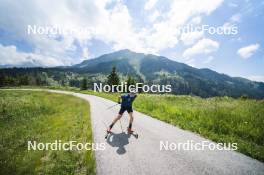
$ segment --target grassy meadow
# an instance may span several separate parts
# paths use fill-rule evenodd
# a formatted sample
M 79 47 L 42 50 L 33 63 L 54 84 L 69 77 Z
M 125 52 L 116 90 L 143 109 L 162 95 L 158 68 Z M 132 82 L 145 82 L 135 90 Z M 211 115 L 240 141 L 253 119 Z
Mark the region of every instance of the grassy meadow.
M 262 161 L 264 163 L 264 100 L 242 99 L 237 99 L 226 97 L 203 98 L 191 96 L 161 95 L 156 95 L 140 94 L 134 103 L 134 107 L 136 110 L 149 115 L 153 117 L 184 129 L 192 131 L 216 142 L 229 143 L 238 143 L 238 151 L 242 153 Z M 98 93 L 91 91 L 82 91 L 82 93 L 87 93 L 103 97 L 117 102 L 118 93 Z
M 92 143 L 92 136 L 90 120 L 89 104 L 85 101 L 75 97 L 66 95 L 44 92 L 22 91 L 14 91 L 0 90 L 0 170 L 0 174 L 71 174 L 95 174 L 95 163 L 94 156 L 92 151 L 63 151 L 45 150 L 41 151 L 27 150 L 27 142 L 30 141 L 44 142 L 42 143 L 53 142 L 56 140 L 60 140 L 64 142 L 72 140 L 83 143 L 85 142 Z

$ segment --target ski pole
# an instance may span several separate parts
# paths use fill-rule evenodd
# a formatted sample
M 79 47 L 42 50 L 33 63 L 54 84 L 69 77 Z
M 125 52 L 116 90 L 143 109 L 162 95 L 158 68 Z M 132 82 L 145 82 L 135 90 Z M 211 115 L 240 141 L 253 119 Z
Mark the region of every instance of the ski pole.
M 107 110 L 114 107 L 114 106 L 119 105 L 118 103 L 116 104 L 111 106 L 107 108 Z

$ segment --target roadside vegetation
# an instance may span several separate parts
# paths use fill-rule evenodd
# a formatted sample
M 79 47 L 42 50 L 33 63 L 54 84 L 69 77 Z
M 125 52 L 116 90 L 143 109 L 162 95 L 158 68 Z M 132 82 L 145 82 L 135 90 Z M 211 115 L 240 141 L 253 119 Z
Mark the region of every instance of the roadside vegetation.
M 136 110 L 168 123 L 172 124 L 184 129 L 192 131 L 216 142 L 229 143 L 238 143 L 238 151 L 252 157 L 264 162 L 264 100 L 256 100 L 244 98 L 235 99 L 228 97 L 224 97 L 202 98 L 194 96 L 159 95 L 139 94 L 134 103 L 134 107 Z M 116 102 L 119 94 L 115 93 L 99 93 L 91 91 L 81 91 L 81 93 L 88 93 L 106 98 Z
M 39 151 L 27 150 L 27 145 L 28 141 L 35 141 L 45 143 L 53 142 L 60 139 L 63 143 L 72 140 L 83 143 L 87 142 L 92 144 L 92 134 L 90 120 L 89 104 L 85 101 L 75 97 L 71 96 L 45 92 L 21 91 L 10 91 L 0 90 L 0 174 L 75 174 L 95 174 L 95 163 L 94 156 L 92 151 L 57 151 L 51 150 L 45 151 Z
M 136 110 L 168 123 L 193 132 L 200 134 L 200 135 L 216 142 L 229 143 L 237 143 L 239 152 L 260 160 L 264 162 L 264 100 L 257 100 L 251 99 L 246 95 L 241 96 L 240 98 L 224 97 L 201 98 L 197 96 L 181 95 L 168 95 L 140 94 L 135 102 L 134 107 Z M 99 93 L 89 90 L 92 84 L 84 78 L 80 82 L 80 88 L 65 86 L 47 86 L 44 88 L 66 90 L 100 96 L 116 102 L 119 93 Z M 109 85 L 116 85 L 120 84 L 121 78 L 114 66 L 104 82 Z M 128 86 L 135 84 L 137 78 L 128 76 L 126 81 Z

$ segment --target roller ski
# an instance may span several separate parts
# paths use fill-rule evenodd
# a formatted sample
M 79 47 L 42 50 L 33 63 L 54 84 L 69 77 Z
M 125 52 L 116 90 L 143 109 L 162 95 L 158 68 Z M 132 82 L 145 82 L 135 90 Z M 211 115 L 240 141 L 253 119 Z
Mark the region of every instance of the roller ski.
M 133 135 L 137 140 L 138 138 L 138 134 L 136 132 L 129 128 L 127 128 L 127 134 L 129 135 Z
M 105 137 L 106 140 L 108 137 L 109 136 L 112 134 L 112 131 L 108 129 L 107 129 Z

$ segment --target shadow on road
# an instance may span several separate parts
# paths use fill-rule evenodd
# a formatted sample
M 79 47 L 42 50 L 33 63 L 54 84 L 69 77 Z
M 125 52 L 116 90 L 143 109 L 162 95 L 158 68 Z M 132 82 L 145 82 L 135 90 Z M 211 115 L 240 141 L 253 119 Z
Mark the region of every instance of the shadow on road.
M 129 142 L 128 138 L 129 140 L 130 135 L 129 135 L 124 132 L 120 133 L 111 133 L 111 134 L 107 139 L 107 143 L 113 147 L 117 147 L 117 151 L 116 149 L 117 154 L 122 155 L 120 154 L 125 154 L 126 152 L 126 150 L 124 146 L 128 144 Z

